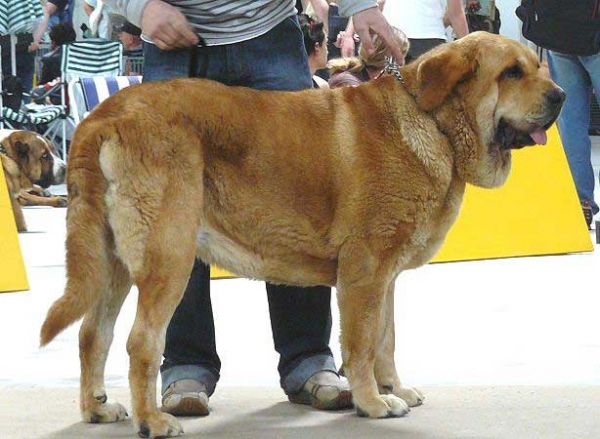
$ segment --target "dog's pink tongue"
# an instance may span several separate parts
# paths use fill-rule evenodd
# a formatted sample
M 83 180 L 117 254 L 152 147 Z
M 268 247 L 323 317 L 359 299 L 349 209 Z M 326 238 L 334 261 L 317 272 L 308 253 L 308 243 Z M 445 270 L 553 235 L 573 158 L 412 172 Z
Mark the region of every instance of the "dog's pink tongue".
M 529 134 L 534 142 L 539 145 L 545 145 L 547 142 L 547 136 L 546 131 L 540 128 L 539 128 Z

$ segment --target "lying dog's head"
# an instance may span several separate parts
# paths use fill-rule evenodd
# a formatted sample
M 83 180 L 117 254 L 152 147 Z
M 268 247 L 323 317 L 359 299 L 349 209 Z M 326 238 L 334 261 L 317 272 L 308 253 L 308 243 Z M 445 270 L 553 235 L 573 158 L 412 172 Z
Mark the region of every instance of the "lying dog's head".
M 3 153 L 11 160 L 15 163 L 19 171 L 19 177 L 22 189 L 26 189 L 35 184 L 45 188 L 51 185 L 64 183 L 66 171 L 65 162 L 58 157 L 52 144 L 46 139 L 35 132 L 27 131 L 11 131 L 1 142 Z
M 566 95 L 549 77 L 546 69 L 542 68 L 534 52 L 517 41 L 484 32 L 476 32 L 454 42 L 440 46 L 417 59 L 413 65 L 407 67 L 407 82 L 420 108 L 432 114 L 441 130 L 447 134 L 455 150 L 456 169 L 460 176 L 469 183 L 484 187 L 495 187 L 504 183 L 509 174 L 511 161 L 511 150 L 530 145 L 546 143 L 546 131 L 557 118 Z

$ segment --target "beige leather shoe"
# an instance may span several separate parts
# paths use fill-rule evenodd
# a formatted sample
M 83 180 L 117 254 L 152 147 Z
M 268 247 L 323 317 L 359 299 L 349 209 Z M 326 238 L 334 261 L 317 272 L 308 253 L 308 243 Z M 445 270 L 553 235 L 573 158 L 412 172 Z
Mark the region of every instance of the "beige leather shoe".
M 330 371 L 319 371 L 310 377 L 299 392 L 288 396 L 289 401 L 293 403 L 310 405 L 315 408 L 321 410 L 339 410 L 353 408 L 352 395 L 347 380 Z
M 174 382 L 168 387 L 162 396 L 162 404 L 161 411 L 176 416 L 206 416 L 210 413 L 209 404 L 209 399 L 205 385 L 198 381 L 190 379 L 182 379 Z

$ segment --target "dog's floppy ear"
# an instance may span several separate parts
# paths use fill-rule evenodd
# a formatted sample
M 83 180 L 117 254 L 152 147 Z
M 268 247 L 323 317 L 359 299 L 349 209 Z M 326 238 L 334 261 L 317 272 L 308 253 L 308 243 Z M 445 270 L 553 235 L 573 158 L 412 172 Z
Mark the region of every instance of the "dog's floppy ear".
M 18 156 L 23 158 L 27 158 L 29 151 L 30 147 L 29 144 L 25 143 L 21 141 L 16 141 L 14 145 Z
M 466 55 L 460 50 L 449 45 L 442 48 L 433 56 L 425 58 L 418 67 L 417 74 L 419 86 L 419 92 L 417 98 L 417 103 L 423 110 L 428 111 L 437 107 L 449 96 L 456 84 L 464 80 L 476 71 L 477 67 L 477 61 L 473 55 Z

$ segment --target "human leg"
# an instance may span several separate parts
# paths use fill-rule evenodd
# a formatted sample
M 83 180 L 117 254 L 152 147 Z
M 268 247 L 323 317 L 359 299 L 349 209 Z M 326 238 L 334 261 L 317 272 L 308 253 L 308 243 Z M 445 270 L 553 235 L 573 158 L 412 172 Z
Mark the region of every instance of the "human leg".
M 33 82 L 35 67 L 35 54 L 28 51 L 28 46 L 33 40 L 33 36 L 30 34 L 18 34 L 18 41 L 15 49 L 16 51 L 17 75 L 21 80 L 25 91 L 29 93 L 33 87 Z M 28 98 L 23 99 L 28 103 Z
M 593 198 L 595 180 L 591 160 L 591 144 L 588 132 L 590 119 L 589 102 L 591 87 L 590 78 L 579 57 L 549 51 L 549 65 L 552 78 L 566 92 L 567 96 L 558 120 L 558 126 L 560 135 L 579 198 L 582 205 L 588 200 L 595 215 L 599 209 Z
M 589 56 L 580 58 L 580 59 L 590 78 L 591 83 L 593 88 L 596 101 L 600 106 L 600 54 Z M 593 205 L 597 203 L 593 203 Z
M 351 397 L 347 383 L 338 376 L 331 351 L 328 345 L 331 331 L 330 287 L 302 288 L 267 284 L 267 290 L 275 347 L 280 356 L 279 371 L 283 388 L 293 402 L 309 404 L 321 409 L 337 409 L 351 406 Z M 235 75 L 229 78 L 231 83 L 269 90 L 298 90 L 310 88 L 312 84 L 301 33 L 296 17 L 289 17 L 264 36 L 237 44 L 228 54 L 228 64 Z
M 161 368 L 163 403 L 163 411 L 177 415 L 208 415 L 208 398 L 214 391 L 220 375 L 221 363 L 216 350 L 215 334 L 210 293 L 210 267 L 196 259 L 183 297 L 172 318 L 167 329 L 164 359 Z
M 171 320 L 167 330 L 163 364 L 161 366 L 161 374 L 163 401 L 163 410 L 175 415 L 208 415 L 208 396 L 213 392 L 219 377 L 221 363 L 216 350 L 214 325 L 210 295 L 210 267 L 196 259 L 184 295 Z M 171 51 L 162 51 L 152 44 L 144 44 L 144 82 L 189 76 L 190 70 L 191 49 Z
M 311 405 L 319 409 L 337 409 L 351 406 L 351 396 L 346 381 L 340 381 L 329 345 L 331 330 L 331 288 L 322 286 L 307 288 L 267 284 L 268 299 L 275 349 L 280 355 L 278 370 L 281 378 L 280 384 L 292 402 Z

